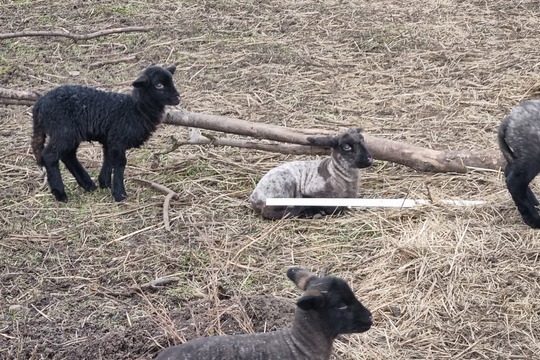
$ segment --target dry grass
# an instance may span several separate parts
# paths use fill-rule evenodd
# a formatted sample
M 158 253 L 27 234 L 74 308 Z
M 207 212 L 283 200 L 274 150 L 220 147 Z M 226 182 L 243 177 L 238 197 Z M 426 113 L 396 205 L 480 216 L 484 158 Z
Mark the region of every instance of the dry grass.
M 129 199 L 117 205 L 106 191 L 85 194 L 64 170 L 70 203 L 58 204 L 41 184 L 43 178 L 28 149 L 31 124 L 28 107 L 0 107 L 0 224 L 0 357 L 7 359 L 149 359 L 165 345 L 204 335 L 270 330 L 288 325 L 299 293 L 285 277 L 286 268 L 294 264 L 347 278 L 364 304 L 374 311 L 376 325 L 367 334 L 344 336 L 336 344 L 335 359 L 532 359 L 540 352 L 540 315 L 539 234 L 523 225 L 504 187 L 500 172 L 472 172 L 465 175 L 420 173 L 392 164 L 379 162 L 364 172 L 361 197 L 457 198 L 486 199 L 490 205 L 476 208 L 428 207 L 402 210 L 380 209 L 355 210 L 339 218 L 266 222 L 251 214 L 245 200 L 263 171 L 293 157 L 225 148 L 184 147 L 166 155 L 154 156 L 172 147 L 171 137 L 184 138 L 186 130 L 163 125 L 144 147 L 130 152 L 126 174 Z M 68 82 L 126 91 L 137 73 L 149 63 L 179 63 L 175 79 L 184 97 L 182 106 L 192 111 L 229 115 L 253 121 L 307 128 L 339 129 L 358 124 L 373 134 L 438 149 L 494 148 L 498 121 L 520 100 L 540 93 L 538 46 L 540 15 L 537 1 L 322 1 L 155 1 L 35 1 L 0 1 L 2 31 L 67 29 L 79 33 L 130 25 L 158 25 L 158 30 L 147 33 L 117 35 L 81 42 L 57 38 L 19 38 L 0 42 L 0 86 L 40 92 Z M 170 203 L 171 231 L 166 231 L 162 219 L 163 194 L 134 181 L 134 177 L 154 181 L 181 195 Z M 87 144 L 80 150 L 80 158 L 95 178 L 101 162 L 100 146 Z M 164 276 L 174 276 L 181 281 L 155 291 L 133 292 L 130 288 Z M 135 61 L 94 67 L 89 64 L 111 59 L 137 57 Z

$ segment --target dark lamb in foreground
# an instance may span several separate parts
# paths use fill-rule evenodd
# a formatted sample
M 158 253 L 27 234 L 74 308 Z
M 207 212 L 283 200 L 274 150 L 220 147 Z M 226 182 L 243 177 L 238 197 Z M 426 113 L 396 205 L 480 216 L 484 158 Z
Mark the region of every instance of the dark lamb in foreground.
M 502 122 L 498 131 L 498 138 L 499 146 L 507 162 L 504 172 L 506 185 L 518 210 L 526 224 L 533 228 L 540 228 L 540 216 L 536 207 L 539 202 L 529 186 L 530 182 L 535 178 L 540 171 L 540 100 L 528 100 L 516 106 Z
M 152 134 L 161 120 L 166 105 L 177 105 L 180 101 L 180 96 L 173 83 L 173 76 L 176 66 L 165 68 L 157 66 L 150 66 L 132 83 L 133 89 L 131 95 L 114 92 L 108 92 L 82 86 L 61 86 L 53 89 L 39 98 L 33 109 L 33 132 L 31 144 L 38 165 L 45 166 L 50 189 L 56 200 L 67 202 L 67 197 L 59 168 L 59 161 L 62 161 L 81 187 L 87 191 L 94 191 L 97 187 L 76 157 L 77 149 L 82 141 L 96 141 L 103 145 L 103 163 L 98 179 L 100 188 L 110 188 L 115 201 L 123 201 L 126 197 L 124 182 L 124 172 L 126 164 L 126 150 L 141 146 Z
M 363 136 L 360 129 L 353 128 L 337 136 L 308 137 L 308 140 L 312 146 L 325 147 L 331 148 L 331 156 L 321 160 L 301 161 L 289 162 L 272 169 L 261 178 L 251 195 L 249 200 L 253 209 L 261 214 L 264 219 L 279 219 L 285 216 L 299 216 L 312 217 L 317 214 L 328 215 L 342 211 L 343 207 L 283 206 L 266 206 L 266 198 L 354 198 L 358 195 L 359 168 L 369 167 L 373 160 L 370 153 L 365 145 Z
M 179 345 L 165 349 L 157 356 L 156 360 L 330 360 L 333 342 L 337 336 L 341 334 L 360 333 L 369 330 L 372 325 L 372 316 L 369 310 L 362 305 L 348 285 L 343 279 L 332 276 L 319 277 L 305 269 L 297 268 L 290 268 L 287 272 L 287 276 L 305 293 L 298 299 L 294 320 L 291 328 L 266 333 L 220 336 L 201 338 Z

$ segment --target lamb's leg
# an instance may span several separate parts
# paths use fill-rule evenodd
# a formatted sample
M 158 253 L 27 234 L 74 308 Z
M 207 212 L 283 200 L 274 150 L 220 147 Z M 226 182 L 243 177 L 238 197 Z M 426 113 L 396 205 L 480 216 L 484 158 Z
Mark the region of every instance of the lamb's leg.
M 319 207 L 318 209 L 320 214 L 325 215 L 339 215 L 344 213 L 346 208 L 347 207 L 339 207 L 331 206 L 327 206 L 325 207 Z
M 125 167 L 127 162 L 125 152 L 125 150 L 112 149 L 109 153 L 110 153 L 110 162 L 113 170 L 112 189 L 111 187 L 112 194 L 114 198 L 117 202 L 124 200 L 127 196 L 124 185 L 124 175 Z
M 287 213 L 287 207 L 285 206 L 263 206 L 261 210 L 261 214 L 263 218 L 273 220 L 275 220 L 283 218 Z
M 540 205 L 540 202 L 539 202 L 529 186 L 527 186 L 527 198 L 536 206 Z M 504 172 L 505 176 L 505 180 L 507 178 L 509 173 L 513 167 L 514 166 L 509 165 L 507 167 L 506 165 Z
M 61 159 L 64 163 L 66 167 L 71 173 L 75 178 L 77 182 L 84 190 L 89 191 L 93 191 L 96 189 L 96 185 L 92 180 L 87 172 L 77 158 L 76 155 L 77 148 L 64 153 L 61 157 Z
M 112 168 L 110 158 L 109 150 L 106 144 L 104 144 L 103 147 L 103 164 L 98 177 L 98 181 L 100 188 L 111 188 L 111 180 Z
M 516 161 L 510 164 L 508 164 L 505 170 L 506 178 L 506 184 L 514 202 L 516 204 L 524 222 L 531 227 L 536 228 L 540 228 L 540 215 L 535 206 L 538 202 L 529 186 L 529 184 L 538 173 L 538 170 L 527 165 L 527 164 Z
M 68 199 L 65 190 L 63 182 L 61 176 L 59 168 L 59 163 L 60 157 L 58 152 L 54 150 L 50 141 L 49 144 L 45 147 L 41 153 L 44 165 L 46 169 L 47 174 L 47 178 L 51 192 L 55 197 L 57 201 L 67 202 Z

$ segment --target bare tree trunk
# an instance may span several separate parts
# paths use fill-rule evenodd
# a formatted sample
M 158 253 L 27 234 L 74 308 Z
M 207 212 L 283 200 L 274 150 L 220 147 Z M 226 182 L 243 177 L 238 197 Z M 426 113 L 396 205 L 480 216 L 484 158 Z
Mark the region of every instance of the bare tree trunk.
M 367 146 L 373 157 L 378 160 L 389 161 L 404 165 L 420 171 L 435 172 L 453 172 L 466 173 L 468 167 L 475 168 L 498 170 L 506 164 L 499 151 L 495 150 L 467 151 L 441 151 L 429 149 L 396 141 L 374 137 L 368 134 L 364 134 Z M 194 127 L 252 137 L 302 145 L 309 145 L 308 135 L 302 134 L 307 130 L 286 128 L 275 125 L 258 123 L 227 117 L 194 113 L 182 111 L 170 111 L 164 116 L 163 123 L 190 127 Z M 297 149 L 296 154 L 305 150 L 305 154 L 313 154 L 310 145 Z

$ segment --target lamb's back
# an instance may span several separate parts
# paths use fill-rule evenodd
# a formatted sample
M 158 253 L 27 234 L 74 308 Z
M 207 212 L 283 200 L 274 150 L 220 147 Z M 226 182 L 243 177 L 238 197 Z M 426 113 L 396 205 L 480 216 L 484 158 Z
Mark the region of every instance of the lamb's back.
M 295 350 L 289 331 L 283 330 L 269 333 L 249 334 L 230 336 L 220 336 L 196 339 L 183 344 L 164 349 L 155 360 L 291 360 L 316 359 L 316 356 L 310 356 L 306 357 Z
M 529 157 L 540 158 L 540 100 L 528 100 L 515 107 L 503 121 L 503 125 L 505 128 L 504 140 L 516 157 Z
M 264 205 L 266 198 L 270 198 L 282 197 L 286 198 L 295 197 L 302 197 L 303 190 L 313 177 L 317 176 L 317 168 L 320 160 L 313 160 L 311 161 L 297 161 L 284 163 L 270 170 L 261 178 L 250 197 L 250 201 L 255 204 Z
M 145 121 L 144 117 L 137 108 L 132 96 L 127 94 L 104 91 L 88 87 L 73 85 L 65 85 L 53 89 L 40 98 L 36 106 L 36 111 L 41 122 L 41 127 L 49 134 L 63 136 L 67 133 L 81 141 L 97 141 L 101 143 L 108 142 L 114 144 L 120 144 L 127 149 L 141 146 L 156 128 L 156 124 Z

